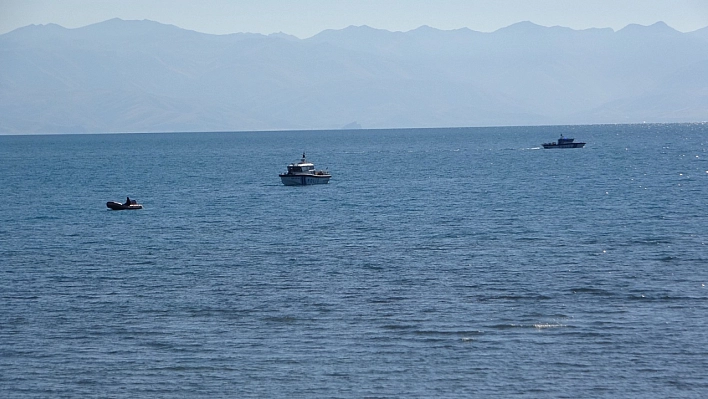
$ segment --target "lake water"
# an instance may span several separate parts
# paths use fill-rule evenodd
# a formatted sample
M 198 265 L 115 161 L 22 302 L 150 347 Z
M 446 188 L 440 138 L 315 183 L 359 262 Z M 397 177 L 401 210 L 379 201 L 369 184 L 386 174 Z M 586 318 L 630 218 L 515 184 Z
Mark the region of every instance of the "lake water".
M 400 398 L 541 397 L 708 398 L 708 124 L 628 125 L 234 133 L 0 136 L 0 194 L 6 205 L 0 213 L 0 396 L 8 398 L 54 397 Z M 333 176 L 329 185 L 285 187 L 277 176 L 304 151 L 319 169 L 327 167 Z M 539 145 L 562 134 L 588 143 L 584 149 L 545 150 Z M 125 201 L 126 194 L 145 206 L 140 211 L 109 211 L 105 201 Z

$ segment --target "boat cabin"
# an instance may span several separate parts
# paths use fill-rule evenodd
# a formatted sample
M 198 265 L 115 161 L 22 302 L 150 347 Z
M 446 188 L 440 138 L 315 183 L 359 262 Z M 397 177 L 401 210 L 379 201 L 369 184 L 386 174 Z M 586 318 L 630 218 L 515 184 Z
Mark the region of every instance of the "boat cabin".
M 297 164 L 291 164 L 287 166 L 287 170 L 288 174 L 299 173 L 313 173 L 315 168 L 314 169 L 314 164 L 308 163 L 299 163 Z

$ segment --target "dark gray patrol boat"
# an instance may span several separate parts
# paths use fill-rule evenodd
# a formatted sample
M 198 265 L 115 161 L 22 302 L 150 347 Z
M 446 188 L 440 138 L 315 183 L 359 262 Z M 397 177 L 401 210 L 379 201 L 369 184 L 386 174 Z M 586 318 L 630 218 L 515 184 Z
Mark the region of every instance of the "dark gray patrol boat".
M 543 148 L 547 149 L 558 148 L 583 148 L 586 143 L 582 142 L 574 142 L 574 138 L 565 138 L 561 133 L 561 135 L 557 142 L 545 143 L 542 144 Z

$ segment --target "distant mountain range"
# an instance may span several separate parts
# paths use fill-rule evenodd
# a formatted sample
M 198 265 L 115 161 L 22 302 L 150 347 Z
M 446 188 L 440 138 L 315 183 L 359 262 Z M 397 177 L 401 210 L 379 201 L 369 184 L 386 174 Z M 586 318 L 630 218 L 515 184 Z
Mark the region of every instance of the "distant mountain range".
M 616 32 L 610 29 L 575 30 L 559 27 L 542 27 L 526 21 L 487 34 L 466 29 L 444 31 L 424 26 L 408 32 L 392 32 L 364 26 L 325 31 L 306 40 L 283 34 L 267 35 L 251 34 L 209 35 L 154 22 L 115 19 L 77 29 L 66 29 L 56 25 L 33 25 L 0 35 L 0 133 L 44 133 L 210 131 L 426 127 L 707 121 L 708 117 L 708 27 L 691 33 L 681 33 L 661 22 L 650 26 L 630 25 Z

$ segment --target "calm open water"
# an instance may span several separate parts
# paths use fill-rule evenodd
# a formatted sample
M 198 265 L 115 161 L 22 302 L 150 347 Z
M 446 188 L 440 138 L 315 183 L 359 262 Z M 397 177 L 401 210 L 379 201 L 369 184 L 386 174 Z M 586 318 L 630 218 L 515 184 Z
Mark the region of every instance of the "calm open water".
M 0 212 L 0 396 L 6 398 L 51 397 L 172 398 L 195 397 L 381 398 L 540 397 L 705 398 L 708 390 L 708 124 L 645 125 L 227 133 L 22 136 L 0 136 L 0 196 L 6 204 Z M 304 150 L 317 167 L 328 167 L 334 176 L 328 186 L 283 187 L 277 175 Z M 584 149 L 542 150 L 540 143 L 555 140 L 562 133 L 588 143 Z M 124 201 L 126 194 L 144 205 L 141 211 L 109 211 L 105 201 Z

